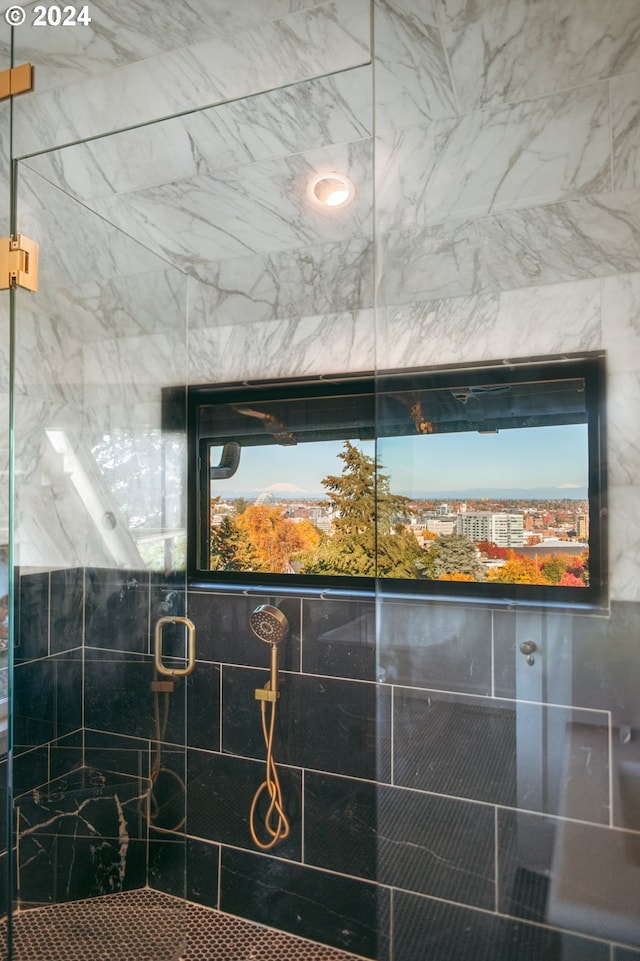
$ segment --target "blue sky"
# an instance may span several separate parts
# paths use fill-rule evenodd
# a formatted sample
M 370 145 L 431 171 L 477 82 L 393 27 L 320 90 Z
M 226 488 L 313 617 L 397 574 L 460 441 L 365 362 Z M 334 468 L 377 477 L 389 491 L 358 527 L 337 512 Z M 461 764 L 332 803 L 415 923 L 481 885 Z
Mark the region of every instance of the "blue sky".
M 507 488 L 565 487 L 569 494 L 571 487 L 587 487 L 588 477 L 586 424 L 499 431 L 497 434 L 458 433 L 413 437 L 382 438 L 378 442 L 379 461 L 391 478 L 391 487 L 394 492 L 457 490 L 480 487 Z M 343 464 L 336 456 L 343 448 L 342 442 L 327 442 L 289 447 L 268 447 L 244 449 L 236 476 L 227 481 L 213 483 L 213 494 L 254 493 L 280 484 L 292 484 L 310 494 L 323 494 L 321 479 L 329 473 L 340 474 Z M 373 442 L 354 442 L 368 454 L 373 455 Z

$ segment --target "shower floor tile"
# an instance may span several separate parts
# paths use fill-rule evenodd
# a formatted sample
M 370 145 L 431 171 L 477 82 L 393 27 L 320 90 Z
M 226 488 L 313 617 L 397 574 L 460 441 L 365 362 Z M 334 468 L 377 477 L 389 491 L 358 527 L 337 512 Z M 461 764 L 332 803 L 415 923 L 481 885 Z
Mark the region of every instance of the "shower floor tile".
M 19 911 L 13 916 L 13 961 L 362 961 L 358 956 L 281 932 L 208 908 L 189 903 L 150 889 Z M 6 951 L 6 921 L 1 921 L 0 944 Z

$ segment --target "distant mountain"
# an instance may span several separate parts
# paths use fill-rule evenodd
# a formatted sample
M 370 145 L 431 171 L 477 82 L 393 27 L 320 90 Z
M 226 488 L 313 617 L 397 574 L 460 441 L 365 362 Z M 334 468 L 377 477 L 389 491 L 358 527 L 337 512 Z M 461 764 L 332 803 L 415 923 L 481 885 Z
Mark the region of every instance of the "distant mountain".
M 586 487 L 499 488 L 494 486 L 485 488 L 468 488 L 460 490 L 449 489 L 412 491 L 394 489 L 393 493 L 419 500 L 476 500 L 480 499 L 501 500 L 586 500 L 589 495 Z M 241 497 L 251 501 L 263 493 L 270 493 L 278 500 L 328 500 L 327 493 L 307 491 L 291 482 L 280 482 L 249 490 L 226 490 L 222 496 L 231 499 Z
M 282 486 L 275 484 L 264 487 L 251 489 L 252 490 L 240 489 L 227 490 L 221 495 L 223 499 L 227 499 L 232 500 L 240 497 L 249 501 L 253 501 L 263 493 L 272 494 L 276 500 L 300 500 L 304 501 L 313 500 L 327 500 L 326 494 L 309 492 L 292 484 L 286 484 Z
M 291 482 L 277 482 L 270 485 L 253 489 L 250 493 L 254 494 L 263 493 L 270 493 L 288 496 L 294 496 L 300 494 L 307 494 L 308 491 Z
M 495 500 L 586 500 L 588 496 L 588 489 L 585 485 L 578 487 L 549 487 L 527 488 L 500 488 L 496 487 L 472 488 L 457 490 L 450 489 L 430 491 L 397 491 L 397 493 L 417 499 L 468 500 L 486 499 Z

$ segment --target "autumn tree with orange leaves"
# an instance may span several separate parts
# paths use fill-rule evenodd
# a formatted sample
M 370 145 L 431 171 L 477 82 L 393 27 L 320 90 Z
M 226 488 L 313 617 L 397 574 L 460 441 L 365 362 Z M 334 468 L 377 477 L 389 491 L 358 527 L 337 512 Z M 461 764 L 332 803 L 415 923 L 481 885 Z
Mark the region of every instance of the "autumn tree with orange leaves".
M 320 531 L 308 520 L 294 521 L 286 516 L 283 507 L 255 504 L 246 508 L 236 519 L 235 523 L 238 535 L 236 557 L 241 569 L 261 572 L 286 573 L 290 568 L 291 557 L 298 552 L 316 547 L 322 536 Z
M 544 576 L 535 560 L 516 553 L 510 549 L 508 558 L 503 566 L 488 570 L 486 577 L 487 582 L 542 585 L 549 584 L 549 580 Z

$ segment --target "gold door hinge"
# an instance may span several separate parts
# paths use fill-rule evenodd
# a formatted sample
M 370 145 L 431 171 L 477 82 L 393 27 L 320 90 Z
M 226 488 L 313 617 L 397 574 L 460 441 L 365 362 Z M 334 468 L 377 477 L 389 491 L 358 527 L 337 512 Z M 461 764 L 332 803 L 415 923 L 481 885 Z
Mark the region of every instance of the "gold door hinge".
M 30 91 L 33 89 L 33 67 L 30 63 L 26 63 L 0 72 L 0 101 L 11 96 Z
M 38 244 L 19 234 L 14 237 L 8 237 L 0 238 L 0 290 L 18 286 L 33 292 L 37 291 L 38 281 Z

